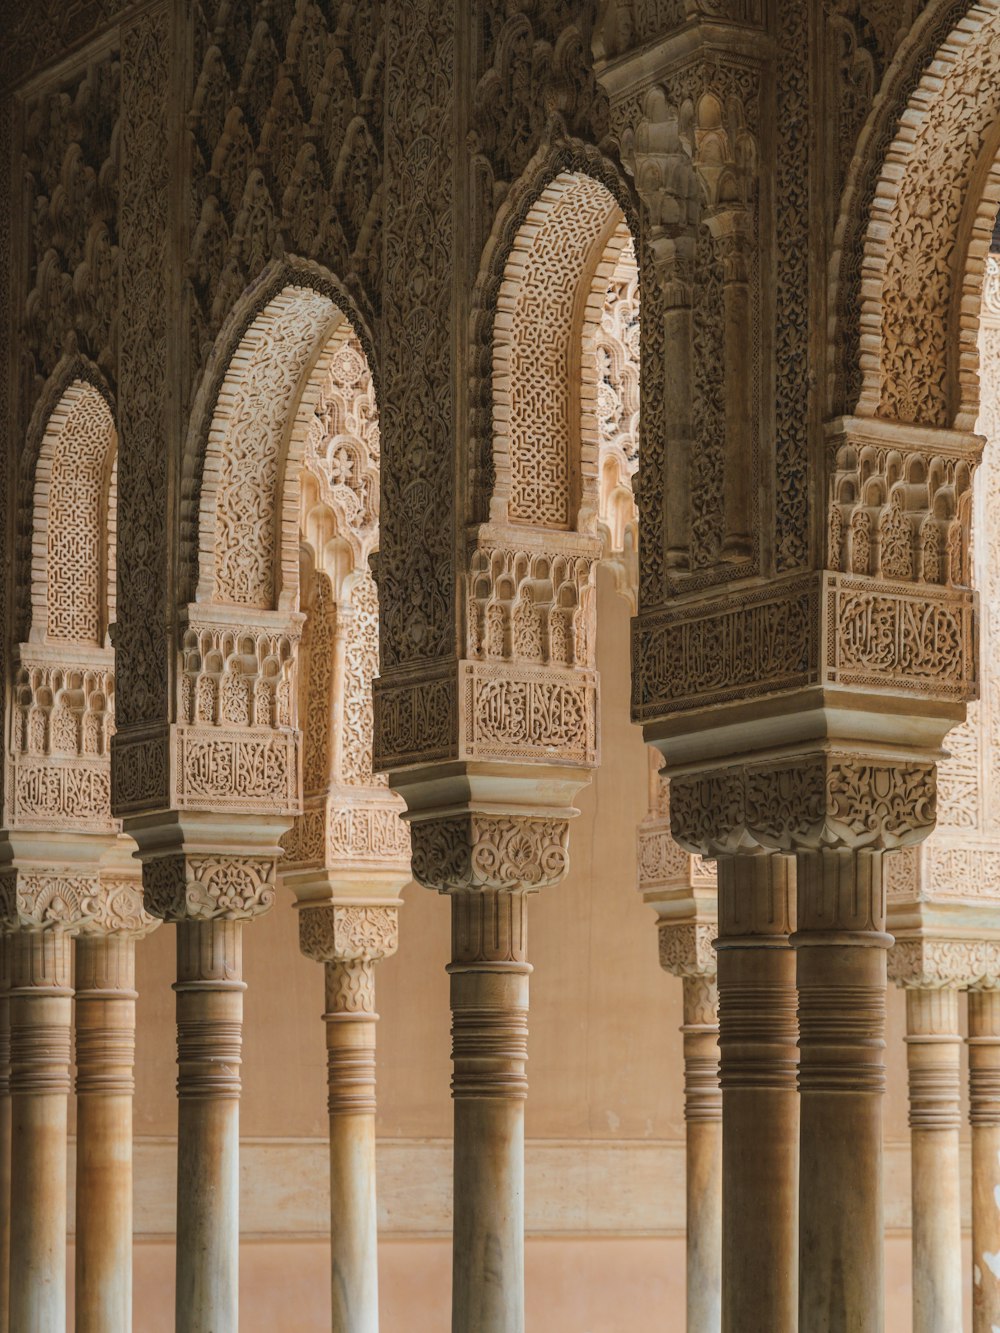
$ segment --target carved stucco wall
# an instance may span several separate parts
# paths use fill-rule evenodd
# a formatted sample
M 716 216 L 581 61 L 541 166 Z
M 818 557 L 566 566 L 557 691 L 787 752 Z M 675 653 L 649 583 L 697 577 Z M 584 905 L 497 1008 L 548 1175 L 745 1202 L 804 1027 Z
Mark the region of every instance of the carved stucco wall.
M 373 866 L 409 878 L 409 832 L 398 816 L 403 804 L 372 766 L 373 726 L 372 682 L 378 673 L 378 592 L 368 564 L 378 545 L 380 438 L 374 382 L 362 346 L 346 320 L 334 330 L 312 368 L 302 394 L 293 431 L 304 435 L 298 528 L 302 545 L 304 625 L 300 666 L 300 709 L 304 730 L 303 775 L 304 811 L 285 840 L 285 863 L 303 880 L 302 869 L 324 867 L 334 875 Z
M 113 609 L 110 580 L 114 572 L 114 464 L 117 440 L 114 422 L 107 402 L 92 384 L 78 379 L 68 386 L 48 419 L 38 454 L 31 506 L 19 519 L 31 542 L 31 637 L 17 648 L 11 702 L 6 819 L 13 827 L 110 833 L 115 828 L 110 811 L 110 741 L 114 728 L 114 677 L 112 653 L 106 637 Z
M 995 900 L 1000 882 L 1000 608 L 1000 360 L 1000 254 L 987 256 L 979 333 L 980 415 L 977 428 L 987 440 L 977 479 L 975 506 L 974 578 L 981 597 L 980 644 L 980 698 L 969 705 L 966 721 L 949 732 L 946 744 L 949 756 L 938 765 L 938 826 L 924 846 L 891 857 L 890 896 L 903 902 L 913 896 L 925 900 L 971 900 L 983 903 Z
M 397 296 L 385 305 L 383 336 L 383 531 L 378 575 L 383 604 L 381 653 L 385 672 L 379 694 L 379 758 L 404 763 L 445 758 L 455 752 L 460 707 L 452 663 L 463 655 L 456 604 L 461 595 L 454 522 L 484 519 L 492 484 L 492 326 L 506 255 L 527 209 L 558 170 L 578 167 L 589 152 L 608 170 L 595 145 L 610 147 L 606 99 L 594 76 L 590 51 L 592 14 L 545 0 L 513 10 L 496 2 L 484 5 L 481 23 L 461 4 L 392 5 L 387 13 L 386 62 L 388 84 L 402 85 L 414 72 L 427 97 L 412 106 L 404 99 L 387 103 L 385 169 L 385 288 Z M 468 116 L 468 155 L 451 151 L 456 98 Z M 473 345 L 454 337 L 456 312 L 472 301 Z M 454 58 L 461 49 L 470 52 L 471 99 L 465 103 Z M 455 399 L 455 384 L 472 375 L 472 393 Z M 467 467 L 456 460 L 455 439 L 469 445 Z M 411 679 L 424 677 L 419 697 Z
M 114 538 L 116 430 L 108 404 L 92 385 L 77 380 L 70 386 L 49 419 L 36 465 L 31 572 L 32 640 L 40 642 L 60 642 L 104 646 L 107 628 L 114 618 Z
M 592 493 L 595 460 L 582 458 L 580 382 L 580 326 L 587 289 L 612 237 L 620 250 L 627 237 L 616 202 L 599 182 L 587 176 L 561 173 L 540 193 L 517 236 L 507 260 L 497 303 L 493 345 L 494 486 L 490 519 L 557 529 L 573 528 L 583 501 L 584 469 L 587 463 Z M 605 292 L 609 276 L 602 276 Z
M 886 152 L 869 219 L 861 275 L 860 359 L 863 381 L 858 407 L 860 413 L 970 430 L 977 415 L 977 361 L 978 300 L 1000 192 L 1000 180 L 992 168 L 996 158 L 1000 99 L 1000 7 L 991 0 L 969 6 L 943 43 L 909 99 L 907 114 Z

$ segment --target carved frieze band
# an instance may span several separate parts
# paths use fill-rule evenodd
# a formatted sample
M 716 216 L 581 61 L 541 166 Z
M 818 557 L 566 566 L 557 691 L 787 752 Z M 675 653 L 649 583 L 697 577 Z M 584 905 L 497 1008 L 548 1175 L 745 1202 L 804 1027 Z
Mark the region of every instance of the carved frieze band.
M 460 757 L 472 759 L 536 759 L 540 761 L 594 765 L 598 758 L 598 679 L 595 671 L 579 669 L 564 670 L 548 667 L 523 667 L 512 663 L 492 664 L 463 662 L 460 677 L 460 706 L 463 722 Z
M 381 675 L 373 683 L 374 717 L 373 770 L 380 771 L 425 762 L 455 758 L 458 736 L 458 688 L 454 665 L 445 674 Z
M 170 781 L 169 735 L 164 727 L 153 731 L 138 729 L 119 730 L 112 739 L 111 788 L 112 811 L 119 817 L 169 803 Z
M 633 718 L 639 722 L 654 719 L 666 711 L 674 712 L 801 687 L 814 682 L 817 674 L 818 591 L 814 580 L 801 580 L 776 591 L 759 589 L 742 597 L 727 596 L 721 600 L 641 615 L 633 621 L 632 653 L 633 671 Z
M 976 697 L 975 595 L 969 590 L 877 584 L 874 580 L 827 575 L 826 581 L 823 660 L 825 680 L 842 685 L 898 689 L 943 700 L 962 702 Z
M 114 738 L 112 770 L 113 808 L 119 816 L 148 807 L 151 794 L 164 789 L 163 800 L 176 808 L 208 808 L 219 810 L 297 813 L 301 805 L 298 789 L 298 732 L 260 728 L 178 727 L 156 734 L 118 735 Z
M 179 727 L 174 729 L 176 752 L 174 799 L 176 808 L 201 807 L 208 803 L 218 810 L 253 810 L 296 813 L 300 804 L 297 786 L 298 732 L 254 729 L 193 728 Z
M 335 866 L 359 862 L 383 866 L 395 862 L 408 866 L 410 857 L 409 831 L 402 820 L 397 803 L 342 804 L 334 797 L 320 805 L 305 810 L 282 840 L 284 851 L 283 870 L 292 864 L 314 863 Z
M 460 663 L 458 680 L 448 677 L 394 685 L 380 678 L 375 682 L 376 771 L 451 758 L 532 760 L 593 766 L 598 760 L 598 675 L 591 669 L 469 661 Z
M 39 756 L 17 755 L 8 762 L 7 789 L 10 795 L 9 821 L 21 829 L 47 828 L 68 823 L 81 830 L 106 833 L 114 832 L 116 825 L 111 815 L 111 801 L 109 765 L 106 759 L 62 761 Z
M 568 820 L 514 815 L 489 815 L 471 812 L 437 819 L 411 821 L 412 867 L 413 877 L 424 886 L 446 894 L 479 889 L 512 890 L 522 889 L 537 890 L 557 882 L 564 877 L 568 864 Z
M 894 584 L 826 573 L 819 579 L 799 580 L 777 592 L 761 590 L 711 603 L 642 615 L 633 622 L 633 717 L 640 722 L 675 712 L 790 690 L 817 683 L 899 690 L 944 701 L 970 700 L 976 692 L 975 597 L 971 590 Z
M 936 807 L 936 777 L 934 764 L 917 762 L 892 764 L 853 754 L 835 753 L 806 756 L 796 761 L 758 766 L 735 766 L 671 780 L 671 830 L 675 839 L 690 850 L 715 855 L 753 846 L 782 851 L 804 848 L 833 847 L 891 849 L 922 841 L 934 826 Z

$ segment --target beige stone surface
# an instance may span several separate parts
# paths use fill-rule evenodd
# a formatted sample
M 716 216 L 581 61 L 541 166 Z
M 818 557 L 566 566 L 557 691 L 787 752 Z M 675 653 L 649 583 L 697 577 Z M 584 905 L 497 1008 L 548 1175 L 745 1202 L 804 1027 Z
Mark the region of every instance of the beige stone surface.
M 527 1328 L 536 1333 L 661 1333 L 684 1304 L 684 1245 L 680 1238 L 542 1240 L 528 1237 L 525 1256 Z M 246 1242 L 241 1248 L 241 1333 L 315 1333 L 329 1324 L 329 1249 L 324 1243 L 308 1242 L 292 1245 L 269 1242 Z M 386 1333 L 436 1333 L 447 1326 L 450 1296 L 450 1239 L 385 1241 L 379 1251 L 382 1326 Z M 173 1333 L 173 1250 L 167 1243 L 147 1242 L 135 1246 L 136 1326 L 146 1333 Z M 909 1240 L 894 1236 L 887 1241 L 887 1333 L 910 1333 L 910 1277 Z M 551 1311 L 558 1311 L 558 1324 L 553 1323 Z

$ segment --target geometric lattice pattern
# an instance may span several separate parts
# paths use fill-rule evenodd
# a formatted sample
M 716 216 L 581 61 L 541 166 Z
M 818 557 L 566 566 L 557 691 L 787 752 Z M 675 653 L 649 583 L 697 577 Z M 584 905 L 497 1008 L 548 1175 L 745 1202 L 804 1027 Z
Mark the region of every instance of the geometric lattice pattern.
M 219 395 L 210 437 L 206 473 L 213 462 L 218 469 L 215 491 L 213 600 L 270 609 L 274 604 L 279 532 L 279 473 L 285 429 L 301 374 L 333 312 L 332 303 L 310 290 L 291 286 L 275 297 L 255 319 L 233 357 Z
M 104 398 L 90 385 L 78 380 L 63 398 L 52 417 L 43 442 L 36 488 L 34 523 L 36 568 L 42 552 L 38 547 L 40 531 L 48 532 L 44 555 L 46 600 L 45 632 L 47 641 L 101 646 L 108 603 L 104 589 L 107 566 L 106 543 L 110 474 L 117 444 L 114 423 Z M 44 479 L 46 460 L 49 464 L 47 494 Z
M 515 292 L 509 333 L 495 344 L 495 366 L 500 367 L 496 352 L 506 359 L 506 375 L 495 376 L 495 383 L 506 381 L 494 401 L 495 430 L 506 435 L 510 471 L 509 520 L 568 530 L 573 521 L 572 400 L 575 312 L 591 256 L 617 206 L 608 191 L 590 176 L 559 177 L 543 192 L 527 217 L 534 232 L 526 250 L 516 246 L 505 268 L 505 289 Z M 506 421 L 497 410 L 500 396 L 507 397 Z

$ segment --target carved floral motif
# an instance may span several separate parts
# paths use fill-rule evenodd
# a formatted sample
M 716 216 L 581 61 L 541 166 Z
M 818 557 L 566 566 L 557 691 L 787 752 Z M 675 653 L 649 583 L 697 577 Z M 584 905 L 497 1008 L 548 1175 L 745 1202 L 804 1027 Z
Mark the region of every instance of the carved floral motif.
M 535 890 L 558 882 L 565 874 L 568 863 L 568 821 L 520 816 L 490 816 L 474 813 L 448 818 L 411 821 L 413 876 L 422 885 L 446 893 L 459 893 L 468 889 Z
M 143 865 L 144 904 L 150 914 L 167 921 L 200 920 L 244 920 L 263 914 L 273 906 L 275 898 L 275 863 L 271 858 L 178 855 L 146 860 Z
M 395 906 L 345 905 L 302 907 L 299 913 L 299 927 L 300 947 L 306 956 L 321 962 L 370 962 L 382 959 L 395 953 L 398 945 L 398 910 Z
M 739 846 L 753 845 L 781 851 L 828 846 L 855 848 L 891 849 L 922 841 L 934 826 L 936 804 L 935 765 L 914 763 L 887 764 L 858 755 L 834 753 L 826 756 L 809 756 L 797 762 L 719 769 L 692 777 L 676 778 L 671 783 L 671 833 L 683 845 L 710 855 L 736 850 Z

